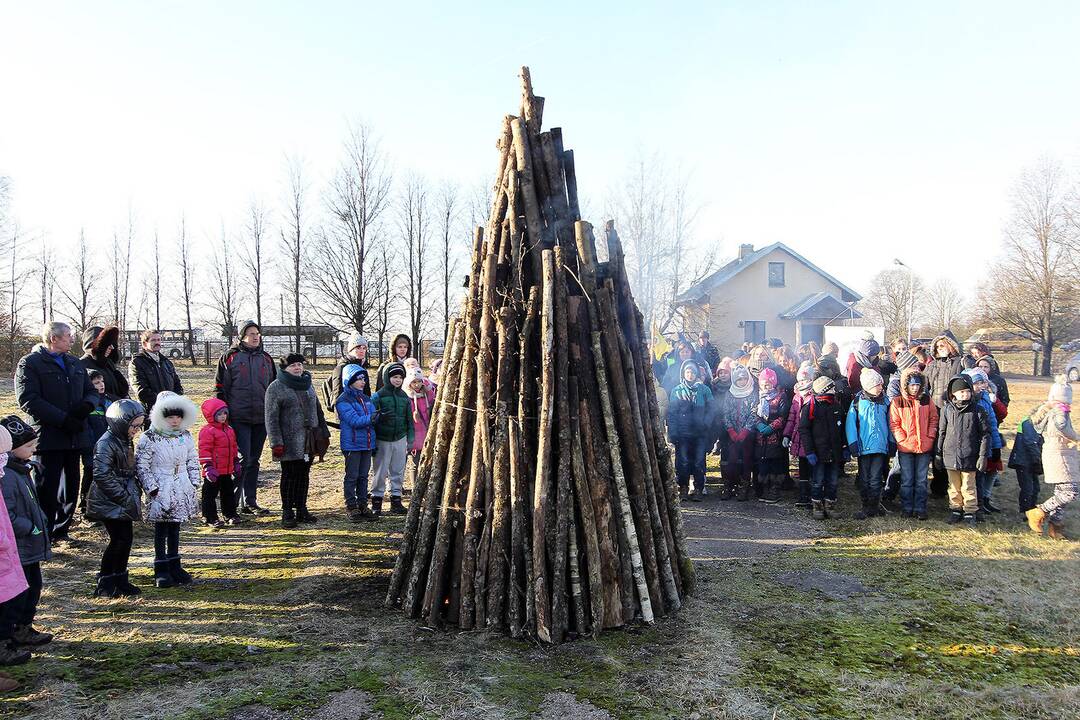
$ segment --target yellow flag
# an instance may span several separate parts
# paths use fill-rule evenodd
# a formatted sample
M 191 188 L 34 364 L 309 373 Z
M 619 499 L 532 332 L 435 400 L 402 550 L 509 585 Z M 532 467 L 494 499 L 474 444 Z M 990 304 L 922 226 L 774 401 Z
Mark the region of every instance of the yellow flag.
M 658 330 L 654 323 L 651 326 L 651 342 L 652 352 L 655 360 L 660 360 L 666 353 L 671 351 L 672 346 L 669 342 Z

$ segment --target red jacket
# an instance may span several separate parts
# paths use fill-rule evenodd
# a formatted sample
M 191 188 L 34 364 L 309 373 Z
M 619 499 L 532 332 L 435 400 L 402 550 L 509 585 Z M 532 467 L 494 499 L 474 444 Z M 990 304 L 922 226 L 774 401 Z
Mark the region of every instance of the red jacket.
M 200 429 L 198 437 L 199 461 L 203 468 L 213 467 L 219 475 L 233 475 L 238 449 L 235 432 L 228 423 L 218 423 L 213 418 L 220 410 L 228 407 L 224 401 L 216 398 L 209 398 L 202 403 L 201 409 L 207 424 Z

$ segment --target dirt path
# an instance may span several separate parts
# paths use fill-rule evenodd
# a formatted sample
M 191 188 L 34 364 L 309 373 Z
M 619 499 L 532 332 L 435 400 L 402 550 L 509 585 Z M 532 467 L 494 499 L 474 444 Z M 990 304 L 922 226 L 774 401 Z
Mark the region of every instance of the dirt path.
M 683 504 L 684 526 L 691 555 L 695 562 L 713 562 L 766 556 L 795 547 L 808 544 L 821 535 L 819 529 L 810 523 L 806 514 L 797 514 L 789 503 L 769 505 L 752 500 L 744 502 L 718 500 L 718 489 L 710 488 L 710 493 L 701 503 L 687 502 Z

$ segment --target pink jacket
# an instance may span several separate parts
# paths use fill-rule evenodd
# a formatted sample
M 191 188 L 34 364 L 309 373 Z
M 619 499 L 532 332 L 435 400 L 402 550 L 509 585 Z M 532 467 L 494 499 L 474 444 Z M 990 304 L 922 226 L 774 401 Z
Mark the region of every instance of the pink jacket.
M 425 380 L 425 388 L 422 394 L 414 393 L 410 387 L 405 387 L 406 393 L 410 399 L 410 409 L 412 413 L 414 428 L 414 440 L 411 450 L 418 452 L 422 449 L 431 419 L 431 413 L 435 400 L 435 388 L 429 381 Z
M 25 591 L 28 587 L 23 571 L 8 511 L 0 494 L 0 602 L 4 602 L 13 598 Z M 2 467 L 0 467 L 0 474 L 2 474 Z
M 799 430 L 799 425 L 801 410 L 804 400 L 803 396 L 799 393 L 795 391 L 792 401 L 786 425 L 784 429 L 783 436 L 790 439 L 789 451 L 792 456 L 801 457 L 805 457 L 805 453 L 803 447 Z

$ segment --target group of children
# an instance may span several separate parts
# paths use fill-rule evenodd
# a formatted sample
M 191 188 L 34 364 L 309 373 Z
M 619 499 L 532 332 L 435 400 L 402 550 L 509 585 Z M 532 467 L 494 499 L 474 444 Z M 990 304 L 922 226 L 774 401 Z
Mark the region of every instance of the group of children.
M 926 349 L 895 341 L 888 356 L 874 339 L 865 336 L 853 346 L 844 372 L 839 366 L 837 345 L 809 343 L 795 350 L 777 341 L 743 349 L 711 366 L 690 342 L 680 342 L 659 380 L 667 393 L 668 436 L 675 448 L 677 481 L 683 498 L 699 502 L 705 493 L 706 456 L 710 449 L 721 457 L 721 500 L 749 500 L 753 490 L 761 502 L 776 503 L 790 482 L 791 458 L 798 463 L 798 506 L 810 508 L 815 519 L 825 519 L 835 510 L 838 484 L 846 462 L 855 458 L 862 507 L 854 515 L 860 520 L 884 513 L 886 505 L 897 497 L 904 516 L 926 521 L 931 472 L 948 479 L 949 523 L 974 525 L 999 510 L 992 498 L 1002 467 L 1003 440 L 998 424 L 1008 415 L 1008 386 L 988 348 L 976 345 L 965 356 L 952 336 L 943 333 Z M 1072 389 L 1061 378 L 1052 387 L 1048 402 L 1020 423 L 1009 465 L 1015 471 L 1020 489 L 1019 504 L 1034 531 L 1048 526 L 1051 537 L 1063 537 L 1061 509 L 1076 497 L 1080 454 L 1068 415 Z M 1045 482 L 1055 487 L 1054 497 L 1038 505 L 1039 478 L 1045 474 Z M 1054 472 L 1046 470 L 1049 455 Z

